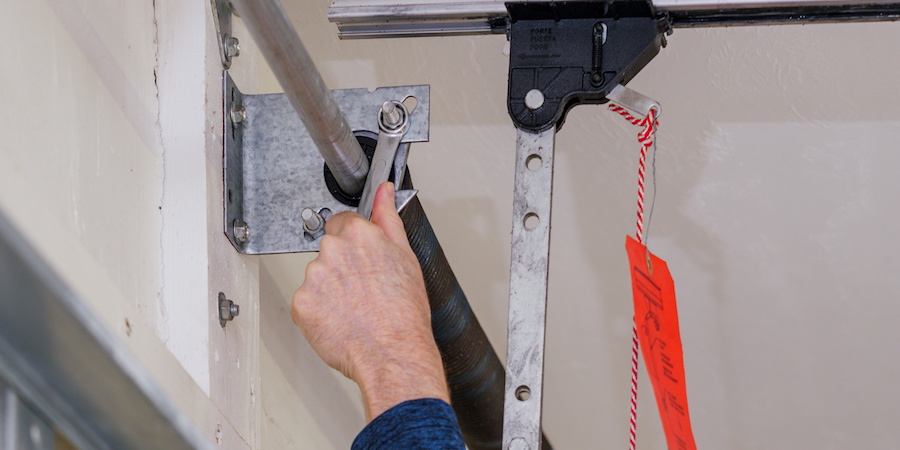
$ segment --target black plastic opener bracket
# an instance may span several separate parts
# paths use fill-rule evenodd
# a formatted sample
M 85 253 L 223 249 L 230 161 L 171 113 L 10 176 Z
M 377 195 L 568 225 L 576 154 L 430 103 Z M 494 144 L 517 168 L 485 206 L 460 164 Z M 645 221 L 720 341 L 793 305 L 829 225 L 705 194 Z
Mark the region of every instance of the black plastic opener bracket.
M 508 38 L 510 42 L 510 61 L 507 104 L 509 113 L 516 127 L 533 132 L 540 132 L 555 126 L 560 129 L 570 108 L 581 103 L 597 104 L 605 103 L 607 94 L 618 85 L 625 85 L 666 45 L 665 34 L 672 30 L 667 17 L 658 14 L 650 1 L 632 0 L 605 1 L 541 2 L 506 3 L 509 16 Z

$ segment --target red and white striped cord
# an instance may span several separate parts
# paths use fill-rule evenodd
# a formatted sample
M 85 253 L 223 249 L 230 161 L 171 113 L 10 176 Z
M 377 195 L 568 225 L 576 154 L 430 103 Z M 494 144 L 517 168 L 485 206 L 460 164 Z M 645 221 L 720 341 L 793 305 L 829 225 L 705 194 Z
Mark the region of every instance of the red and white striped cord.
M 636 326 L 636 322 L 633 318 L 632 354 L 631 377 L 630 419 L 629 446 L 630 450 L 635 450 L 636 428 L 637 389 L 638 367 L 638 355 L 639 343 Z
M 609 109 L 619 114 L 635 126 L 644 126 L 643 130 L 638 135 L 638 140 L 641 145 L 639 165 L 637 214 L 636 225 L 636 237 L 639 242 L 643 242 L 644 194 L 644 186 L 646 153 L 653 144 L 655 132 L 658 124 L 656 119 L 657 115 L 656 110 L 651 109 L 646 117 L 642 119 L 635 117 L 626 109 L 610 102 Z M 639 341 L 637 333 L 636 323 L 633 317 L 632 360 L 632 365 L 630 417 L 630 427 L 629 446 L 630 450 L 635 450 L 636 428 L 637 390 Z

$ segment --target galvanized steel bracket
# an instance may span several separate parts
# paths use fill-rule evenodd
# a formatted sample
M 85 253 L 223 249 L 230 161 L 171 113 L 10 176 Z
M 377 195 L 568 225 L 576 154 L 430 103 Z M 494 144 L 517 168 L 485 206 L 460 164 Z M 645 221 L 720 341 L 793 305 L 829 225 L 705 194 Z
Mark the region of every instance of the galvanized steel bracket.
M 212 15 L 217 33 L 220 58 L 224 69 L 230 69 L 232 58 L 238 56 L 240 52 L 239 41 L 232 34 L 232 17 L 234 10 L 230 0 L 210 0 L 212 11 Z
M 318 251 L 321 235 L 312 235 L 303 229 L 302 211 L 307 207 L 324 216 L 357 209 L 341 202 L 332 195 L 324 179 L 324 161 L 292 106 L 284 94 L 245 95 L 241 93 L 227 72 L 223 72 L 224 102 L 224 190 L 225 234 L 238 251 L 245 254 L 267 254 Z M 429 141 L 429 85 L 378 88 L 371 93 L 366 88 L 337 90 L 332 93 L 354 133 L 376 138 L 378 134 L 377 113 L 383 102 L 414 97 L 417 103 L 409 118 L 409 129 L 402 138 L 397 160 L 407 157 L 409 143 Z

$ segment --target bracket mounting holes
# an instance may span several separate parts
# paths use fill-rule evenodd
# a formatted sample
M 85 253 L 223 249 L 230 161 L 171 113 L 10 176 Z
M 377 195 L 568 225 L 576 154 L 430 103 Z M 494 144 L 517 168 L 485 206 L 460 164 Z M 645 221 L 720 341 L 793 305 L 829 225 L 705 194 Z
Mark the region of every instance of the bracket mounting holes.
M 538 227 L 540 220 L 538 215 L 534 213 L 527 213 L 524 218 L 523 224 L 527 230 L 532 230 Z
M 517 388 L 515 392 L 516 398 L 521 401 L 527 401 L 530 397 L 531 393 L 529 387 L 522 385 Z

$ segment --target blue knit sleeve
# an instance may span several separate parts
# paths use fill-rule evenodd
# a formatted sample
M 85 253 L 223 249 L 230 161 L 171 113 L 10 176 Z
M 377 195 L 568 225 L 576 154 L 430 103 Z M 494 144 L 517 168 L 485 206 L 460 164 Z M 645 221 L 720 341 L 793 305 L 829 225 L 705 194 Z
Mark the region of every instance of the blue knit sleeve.
M 446 402 L 436 399 L 418 399 L 405 402 L 395 406 L 379 416 L 365 427 L 352 443 L 352 450 L 381 450 L 392 449 L 441 450 L 466 450 L 454 411 Z

